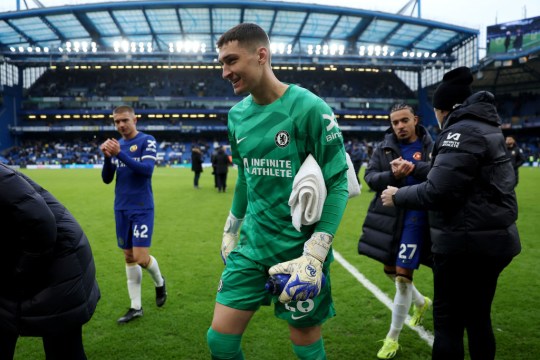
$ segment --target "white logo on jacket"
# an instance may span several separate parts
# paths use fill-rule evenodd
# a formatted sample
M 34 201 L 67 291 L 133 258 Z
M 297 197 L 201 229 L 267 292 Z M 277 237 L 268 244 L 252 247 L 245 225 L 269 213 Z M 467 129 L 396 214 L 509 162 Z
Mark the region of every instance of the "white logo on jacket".
M 461 135 L 460 133 L 455 133 L 449 132 L 449 134 L 447 136 L 447 140 L 451 140 L 458 141 Z
M 455 133 L 449 132 L 447 136 L 446 140 L 443 141 L 441 146 L 444 147 L 458 148 L 460 144 L 459 140 L 461 135 L 460 133 Z

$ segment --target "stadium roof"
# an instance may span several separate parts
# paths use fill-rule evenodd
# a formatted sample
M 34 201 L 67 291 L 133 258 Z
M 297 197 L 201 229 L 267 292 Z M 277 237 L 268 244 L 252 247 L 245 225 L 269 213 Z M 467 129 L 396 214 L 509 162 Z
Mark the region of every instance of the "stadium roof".
M 21 65 L 56 62 L 126 62 L 148 61 L 170 63 L 216 61 L 215 43 L 222 33 L 240 22 L 255 22 L 267 30 L 274 48 L 274 62 L 301 64 L 326 63 L 383 64 L 407 67 L 417 67 L 428 62 L 448 63 L 454 60 L 452 53 L 465 44 L 477 39 L 479 31 L 453 25 L 400 15 L 344 7 L 269 1 L 199 1 L 174 0 L 170 1 L 132 1 L 56 7 L 0 13 L 0 53 L 7 62 Z

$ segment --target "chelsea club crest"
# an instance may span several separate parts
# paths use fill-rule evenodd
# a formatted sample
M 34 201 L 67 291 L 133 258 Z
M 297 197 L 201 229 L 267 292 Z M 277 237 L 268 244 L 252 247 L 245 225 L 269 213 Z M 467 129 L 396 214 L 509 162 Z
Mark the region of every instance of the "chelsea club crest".
M 290 136 L 288 132 L 284 130 L 280 130 L 276 135 L 274 139 L 275 141 L 275 143 L 278 147 L 283 148 L 287 146 L 290 142 Z

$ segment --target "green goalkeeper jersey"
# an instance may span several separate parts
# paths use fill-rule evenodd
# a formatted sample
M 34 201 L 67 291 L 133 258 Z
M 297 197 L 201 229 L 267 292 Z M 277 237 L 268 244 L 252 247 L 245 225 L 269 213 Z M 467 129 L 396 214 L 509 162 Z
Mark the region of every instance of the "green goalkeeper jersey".
M 283 96 L 270 104 L 262 106 L 255 103 L 250 95 L 230 109 L 228 120 L 228 133 L 234 163 L 238 165 L 238 178 L 231 213 L 240 218 L 245 217 L 236 251 L 242 252 L 247 257 L 267 266 L 272 266 L 279 262 L 294 259 L 302 254 L 304 243 L 315 230 L 334 235 L 337 229 L 347 202 L 348 195 L 346 171 L 347 167 L 342 135 L 331 108 L 321 99 L 306 89 L 290 84 Z M 290 209 L 288 202 L 294 178 L 303 162 L 310 153 L 321 167 L 328 193 L 320 221 L 312 226 L 303 226 L 300 233 L 293 227 Z M 331 253 L 327 260 L 332 258 Z

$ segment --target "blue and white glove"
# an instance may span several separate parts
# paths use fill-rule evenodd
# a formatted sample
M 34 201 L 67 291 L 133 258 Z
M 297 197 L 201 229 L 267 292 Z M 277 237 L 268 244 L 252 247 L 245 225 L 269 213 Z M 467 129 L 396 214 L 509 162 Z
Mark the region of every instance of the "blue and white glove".
M 221 252 L 221 256 L 224 264 L 226 264 L 226 260 L 228 256 L 236 246 L 238 242 L 239 236 L 239 231 L 244 218 L 238 219 L 230 212 L 227 219 L 224 227 L 224 231 L 222 239 Z
M 333 236 L 322 232 L 317 232 L 312 234 L 311 238 L 305 242 L 304 247 L 303 255 L 296 259 L 274 265 L 269 270 L 269 275 L 272 276 L 278 274 L 287 274 L 291 275 L 282 292 L 279 297 L 280 303 L 288 303 L 291 301 L 300 301 L 315 297 L 320 293 L 323 273 L 322 271 L 323 265 L 329 250 L 332 243 Z

